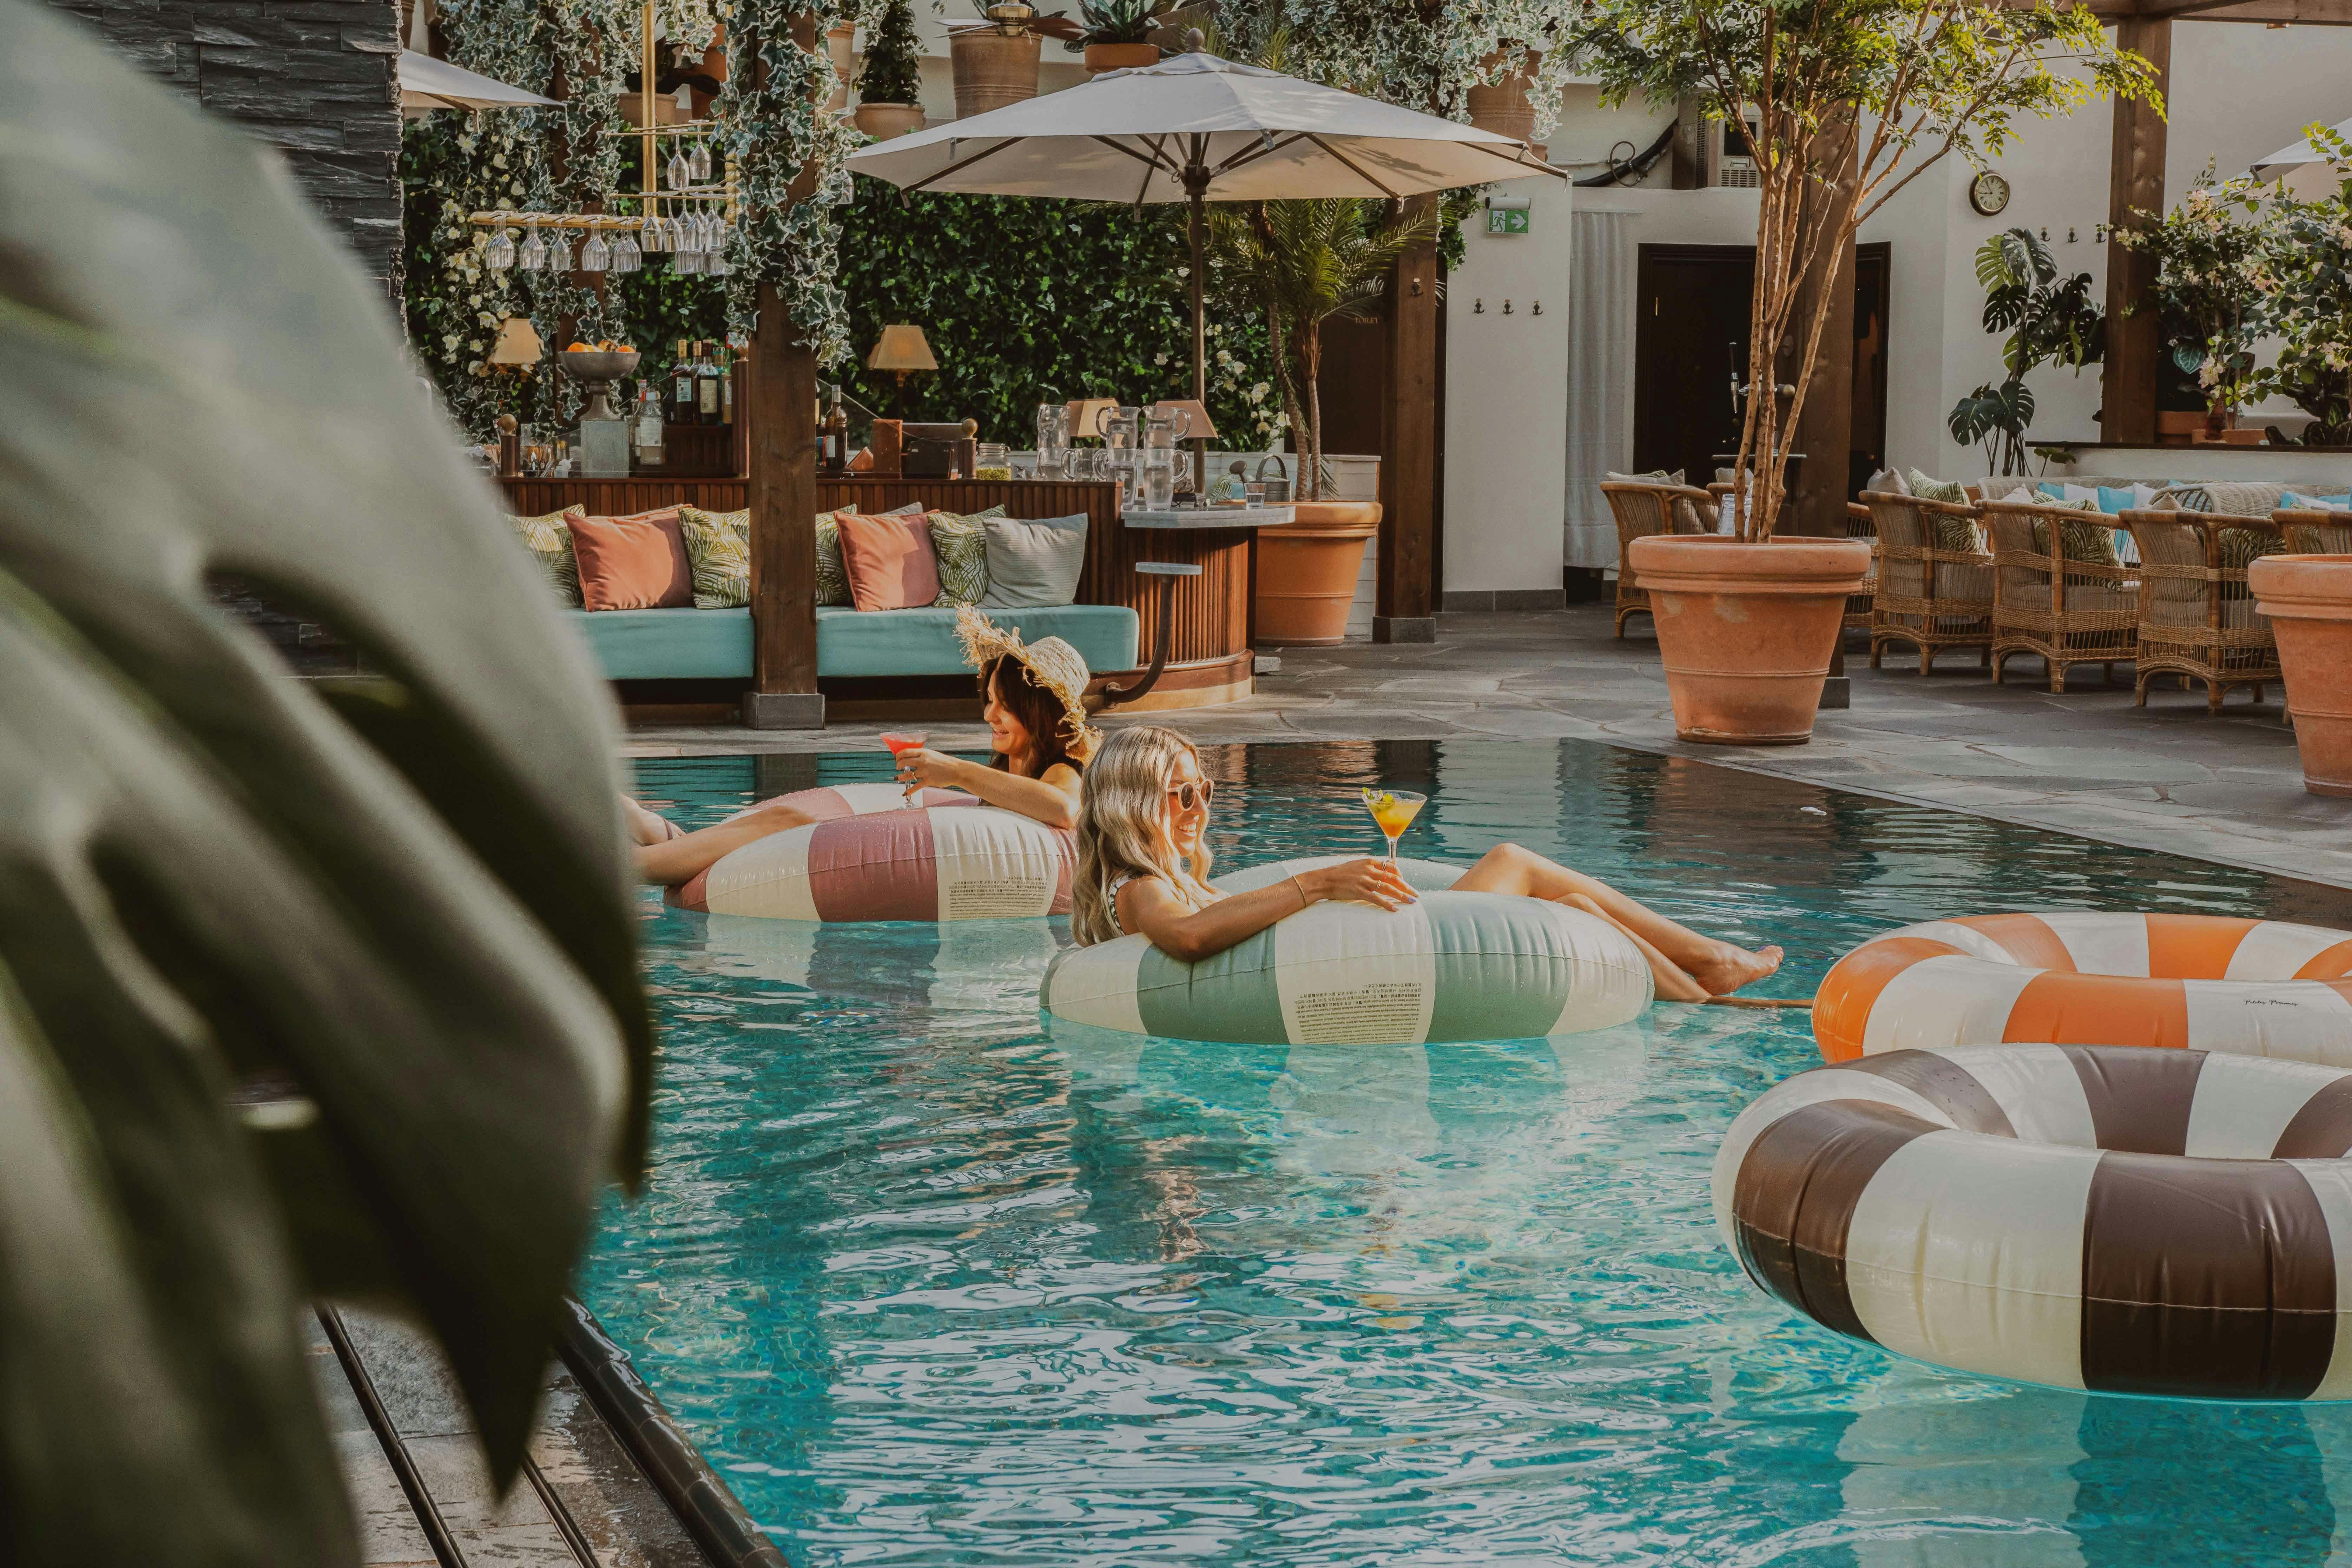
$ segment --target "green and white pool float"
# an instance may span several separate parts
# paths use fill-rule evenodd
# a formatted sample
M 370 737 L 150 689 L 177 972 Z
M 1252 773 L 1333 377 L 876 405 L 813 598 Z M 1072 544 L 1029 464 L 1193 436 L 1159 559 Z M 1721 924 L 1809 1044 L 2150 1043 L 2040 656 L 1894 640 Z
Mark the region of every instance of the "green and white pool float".
M 1366 904 L 1326 901 L 1309 907 L 1212 958 L 1189 964 L 1167 956 L 1139 934 L 1059 953 L 1047 971 L 1041 1001 L 1046 1012 L 1066 1021 L 1163 1037 L 1245 1043 L 1415 1044 L 1548 1037 L 1614 1026 L 1641 1015 L 1654 998 L 1648 963 L 1629 938 L 1606 921 L 1566 906 L 1522 896 L 1448 891 L 1465 868 L 1400 860 L 1400 868 L 1422 897 L 1394 912 Z M 1348 857 L 1279 861 L 1214 879 L 1221 891 L 1240 893 Z

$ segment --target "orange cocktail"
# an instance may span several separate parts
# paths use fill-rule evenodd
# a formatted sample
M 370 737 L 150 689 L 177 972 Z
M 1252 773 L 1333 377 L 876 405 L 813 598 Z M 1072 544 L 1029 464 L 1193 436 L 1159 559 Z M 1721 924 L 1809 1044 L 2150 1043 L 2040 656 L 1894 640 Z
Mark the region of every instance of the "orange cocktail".
M 1397 839 L 1409 827 L 1427 800 L 1427 795 L 1414 792 L 1374 787 L 1362 790 L 1363 802 L 1387 839 L 1389 861 L 1395 864 Z

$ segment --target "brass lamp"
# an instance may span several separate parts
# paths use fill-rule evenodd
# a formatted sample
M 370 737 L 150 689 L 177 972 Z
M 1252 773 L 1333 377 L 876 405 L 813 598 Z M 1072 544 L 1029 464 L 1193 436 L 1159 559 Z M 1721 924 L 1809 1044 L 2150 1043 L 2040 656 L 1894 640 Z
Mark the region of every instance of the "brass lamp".
M 868 369 L 891 372 L 897 379 L 898 413 L 905 414 L 907 376 L 916 372 L 935 372 L 940 368 L 919 326 L 909 324 L 887 325 L 866 361 Z
M 1121 405 L 1115 397 L 1071 400 L 1067 405 L 1070 438 L 1074 441 L 1083 437 L 1099 437 L 1100 433 L 1097 426 L 1097 415 L 1103 410 L 1114 410 Z
M 1180 410 L 1187 416 L 1188 426 L 1181 439 L 1214 439 L 1219 436 L 1203 404 L 1200 400 L 1186 398 L 1159 401 L 1152 405 L 1151 411 L 1155 416 L 1165 417 Z

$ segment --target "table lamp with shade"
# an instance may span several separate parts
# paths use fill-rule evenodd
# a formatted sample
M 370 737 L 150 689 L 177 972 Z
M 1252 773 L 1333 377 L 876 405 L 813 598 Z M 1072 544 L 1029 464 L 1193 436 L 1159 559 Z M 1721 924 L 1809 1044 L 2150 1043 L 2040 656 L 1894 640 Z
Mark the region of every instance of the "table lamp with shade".
M 894 373 L 897 381 L 898 413 L 905 414 L 907 377 L 916 372 L 935 372 L 940 368 L 919 326 L 909 324 L 886 325 L 866 363 L 869 369 Z

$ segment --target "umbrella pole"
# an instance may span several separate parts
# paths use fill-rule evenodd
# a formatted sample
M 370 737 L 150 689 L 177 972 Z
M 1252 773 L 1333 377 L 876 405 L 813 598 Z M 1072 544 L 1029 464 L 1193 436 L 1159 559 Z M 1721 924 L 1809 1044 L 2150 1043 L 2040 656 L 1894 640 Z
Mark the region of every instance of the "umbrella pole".
M 1195 185 L 1190 195 L 1189 233 L 1191 258 L 1190 272 L 1192 339 L 1193 398 L 1205 409 L 1206 387 L 1206 365 L 1204 284 L 1204 186 Z

